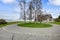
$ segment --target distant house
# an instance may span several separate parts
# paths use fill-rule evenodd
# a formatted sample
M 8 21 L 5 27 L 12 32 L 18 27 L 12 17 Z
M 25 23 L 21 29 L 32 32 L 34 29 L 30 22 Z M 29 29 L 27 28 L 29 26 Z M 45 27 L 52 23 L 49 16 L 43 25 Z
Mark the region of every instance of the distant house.
M 38 15 L 37 18 L 38 20 L 36 21 L 41 21 L 42 19 L 42 22 L 53 22 L 53 19 L 51 14 L 41 14 L 43 15 Z
M 48 18 L 44 21 L 49 22 L 53 22 L 53 18 L 51 14 L 46 14 L 45 17 Z

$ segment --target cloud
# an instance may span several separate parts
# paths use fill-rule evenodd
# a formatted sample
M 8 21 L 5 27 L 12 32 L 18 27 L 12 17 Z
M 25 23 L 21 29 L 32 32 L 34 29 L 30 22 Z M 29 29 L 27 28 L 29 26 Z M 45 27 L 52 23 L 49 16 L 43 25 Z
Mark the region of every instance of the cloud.
M 14 7 L 14 11 L 20 13 L 21 11 L 19 6 L 15 8 Z
M 60 0 L 47 0 L 50 2 L 46 4 L 51 4 L 56 6 L 60 6 Z
M 6 3 L 13 3 L 17 0 L 0 0 L 1 2 Z

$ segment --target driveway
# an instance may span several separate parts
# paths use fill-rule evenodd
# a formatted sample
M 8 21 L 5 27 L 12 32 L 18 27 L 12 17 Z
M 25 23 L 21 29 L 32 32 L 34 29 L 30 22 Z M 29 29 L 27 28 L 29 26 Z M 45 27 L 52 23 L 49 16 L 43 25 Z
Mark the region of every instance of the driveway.
M 30 28 L 22 27 L 18 27 L 17 24 L 12 24 L 14 25 L 9 25 L 4 27 L 0 29 L 0 40 L 60 40 L 60 25 L 53 25 L 53 27 L 49 28 Z

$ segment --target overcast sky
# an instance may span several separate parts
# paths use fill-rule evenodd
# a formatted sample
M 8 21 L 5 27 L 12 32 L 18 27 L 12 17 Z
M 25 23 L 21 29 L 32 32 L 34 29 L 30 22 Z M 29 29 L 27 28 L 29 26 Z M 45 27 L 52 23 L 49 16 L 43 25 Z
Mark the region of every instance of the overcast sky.
M 16 0 L 0 0 L 0 18 L 9 19 L 19 19 L 20 13 L 19 4 L 18 6 L 18 1 Z M 45 9 L 48 13 L 52 14 L 53 18 L 55 18 L 59 16 L 60 14 L 60 0 L 42 0 L 42 6 L 44 11 Z

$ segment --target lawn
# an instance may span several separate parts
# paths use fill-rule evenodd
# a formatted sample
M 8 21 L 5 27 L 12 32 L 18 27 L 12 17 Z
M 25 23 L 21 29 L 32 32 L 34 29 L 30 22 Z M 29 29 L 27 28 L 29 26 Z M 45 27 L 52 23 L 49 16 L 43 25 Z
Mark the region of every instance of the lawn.
M 43 23 L 35 23 L 37 24 L 33 23 L 21 23 L 17 25 L 20 27 L 25 27 L 36 28 L 47 28 L 52 27 L 52 25 Z
M 1 27 L 13 24 L 17 23 L 19 22 L 7 22 L 7 24 L 1 24 L 0 27 Z
M 60 25 L 60 22 L 51 22 L 51 23 Z

